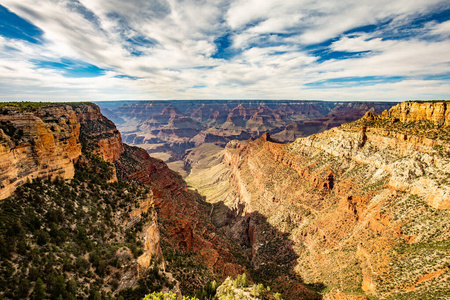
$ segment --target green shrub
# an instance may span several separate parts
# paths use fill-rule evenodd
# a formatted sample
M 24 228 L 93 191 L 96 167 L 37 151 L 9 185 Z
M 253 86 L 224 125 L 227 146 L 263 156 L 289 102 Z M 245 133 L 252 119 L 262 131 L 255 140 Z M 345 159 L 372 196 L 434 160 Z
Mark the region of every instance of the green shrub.
M 198 298 L 194 297 L 187 296 L 183 296 L 182 298 L 179 297 L 175 294 L 171 292 L 166 293 L 158 292 L 154 292 L 150 294 L 148 294 L 142 299 L 145 300 L 199 300 Z

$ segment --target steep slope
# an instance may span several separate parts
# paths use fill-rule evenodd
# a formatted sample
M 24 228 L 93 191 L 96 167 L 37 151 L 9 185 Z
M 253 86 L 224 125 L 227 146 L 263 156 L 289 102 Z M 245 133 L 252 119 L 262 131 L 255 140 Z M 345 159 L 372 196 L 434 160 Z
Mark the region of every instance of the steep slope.
M 189 190 L 180 175 L 172 171 L 161 161 L 150 157 L 146 151 L 142 149 L 125 145 L 125 152 L 115 164 L 118 171 L 118 177 L 127 180 L 135 180 L 150 185 L 154 195 L 154 206 L 158 216 L 162 238 L 164 257 L 167 261 L 167 267 L 181 284 L 182 293 L 192 294 L 198 289 L 200 289 L 213 279 L 220 281 L 231 275 L 236 275 L 245 270 L 238 262 L 235 256 L 240 254 L 241 250 L 234 244 L 218 235 L 209 215 L 211 208 L 196 191 Z
M 59 179 L 53 181 L 37 179 L 18 188 L 15 194 L 0 203 L 0 273 L 1 296 L 6 299 L 24 299 L 30 296 L 37 297 L 39 279 L 43 286 L 43 294 L 49 295 L 51 299 L 69 299 L 94 297 L 96 293 L 107 295 L 121 295 L 129 299 L 139 299 L 146 293 L 164 288 L 173 288 L 176 284 L 156 263 L 163 258 L 158 242 L 158 235 L 154 229 L 158 227 L 157 218 L 150 204 L 152 200 L 151 190 L 136 183 L 108 183 L 92 171 L 104 171 L 112 167 L 94 156 L 85 161 L 89 163 L 89 168 L 76 166 L 74 179 L 69 183 Z
M 13 195 L 0 202 L 0 248 L 1 296 L 7 299 L 15 299 L 32 297 L 39 299 L 48 295 L 52 299 L 94 298 L 98 294 L 113 296 L 121 295 L 130 299 L 140 299 L 146 293 L 166 287 L 180 292 L 171 274 L 164 272 L 164 262 L 160 245 L 158 219 L 153 207 L 153 194 L 150 188 L 138 182 L 117 182 L 115 167 L 111 163 L 119 158 L 124 150 L 120 136 L 114 124 L 101 115 L 98 106 L 91 104 L 20 103 L 13 106 L 6 104 L 2 108 L 2 144 L 17 152 L 7 170 L 12 174 L 24 174 L 14 185 L 14 194 L 8 186 L 2 186 L 1 196 Z
M 116 161 L 123 151 L 122 143 L 120 134 L 113 123 L 104 117 L 97 106 L 93 104 L 81 104 L 61 105 L 49 103 L 38 104 L 28 103 L 14 106 L 6 103 L 0 107 L 0 156 L 1 160 L 0 167 L 0 199 L 10 196 L 17 187 L 32 179 L 39 178 L 53 178 L 60 177 L 68 180 L 74 176 L 74 165 L 81 153 L 81 149 L 88 150 L 100 155 L 104 159 L 111 162 Z
M 251 248 L 252 264 L 258 272 L 271 279 L 271 286 L 277 286 L 284 274 L 298 274 L 303 280 L 319 289 L 330 299 L 348 296 L 355 297 L 369 295 L 374 298 L 389 299 L 443 299 L 449 296 L 450 218 L 449 174 L 450 169 L 448 113 L 448 102 L 401 103 L 378 116 L 368 112 L 363 119 L 284 145 L 276 143 L 266 134 L 257 139 L 244 142 L 230 142 L 222 153 L 216 155 L 216 164 L 206 169 L 193 169 L 187 180 L 205 195 L 207 201 L 214 203 L 213 220 L 232 237 Z M 225 215 L 224 205 L 235 210 L 235 215 Z M 213 193 L 217 186 L 223 193 Z M 268 227 L 277 229 L 276 235 Z M 267 221 L 261 225 L 260 219 Z

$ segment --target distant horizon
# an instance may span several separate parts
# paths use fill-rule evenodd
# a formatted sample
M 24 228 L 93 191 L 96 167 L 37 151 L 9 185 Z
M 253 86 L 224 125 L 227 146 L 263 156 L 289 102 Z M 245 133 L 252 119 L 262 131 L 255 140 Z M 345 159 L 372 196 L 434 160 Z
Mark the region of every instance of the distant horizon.
M 70 100 L 66 99 L 62 100 L 35 100 L 31 99 L 23 100 L 16 100 L 0 99 L 0 103 L 25 103 L 29 102 L 40 103 L 77 103 L 88 102 L 92 103 L 103 102 L 166 102 L 189 101 L 206 101 L 220 101 L 224 102 L 235 101 L 255 101 L 268 102 L 272 101 L 279 102 L 285 101 L 300 102 L 352 102 L 356 103 L 361 102 L 391 102 L 395 103 L 410 102 L 450 102 L 450 98 L 448 99 L 428 99 L 424 100 L 420 99 L 392 100 L 344 100 L 337 99 L 333 100 L 317 99 L 143 99 L 135 100 L 131 99 L 103 100 Z
M 363 102 L 398 102 L 396 103 L 405 102 L 426 102 L 441 101 L 445 102 L 450 101 L 450 99 L 434 99 L 424 100 L 418 99 L 396 100 L 342 100 L 338 99 L 334 100 L 314 99 L 141 99 L 135 100 L 131 99 L 103 100 L 66 100 L 68 99 L 60 100 L 36 100 L 32 99 L 22 100 L 16 100 L 0 99 L 0 103 L 24 103 L 28 102 L 43 103 L 70 103 L 89 102 L 93 103 L 100 102 L 166 102 L 189 101 L 220 101 L 224 102 L 235 101 L 257 101 L 268 102 L 272 101 L 279 102 L 287 101 L 300 102 L 356 102 L 354 103 Z
M 450 3 L 446 0 L 392 0 L 366 1 L 344 0 L 340 1 L 298 0 L 211 0 L 199 1 L 138 0 L 118 1 L 96 0 L 74 0 L 64 1 L 40 0 L 37 6 L 35 0 L 3 0 L 0 6 L 0 101 L 80 101 L 157 100 L 237 100 L 241 99 L 311 101 L 392 101 L 450 99 Z

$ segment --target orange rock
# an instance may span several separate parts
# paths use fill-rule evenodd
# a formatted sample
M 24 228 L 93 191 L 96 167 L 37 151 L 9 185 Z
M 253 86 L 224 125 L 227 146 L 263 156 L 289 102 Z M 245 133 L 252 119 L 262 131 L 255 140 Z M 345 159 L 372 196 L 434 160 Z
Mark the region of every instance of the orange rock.
M 341 291 L 337 290 L 334 290 L 329 293 L 325 295 L 324 300 L 368 300 L 368 298 L 364 296 L 362 296 L 347 294 Z
M 417 284 L 421 283 L 422 282 L 431 280 L 437 277 L 438 277 L 443 274 L 449 270 L 448 268 L 444 268 L 428 274 L 421 277 L 417 280 Z
M 441 125 L 450 126 L 450 111 L 449 102 L 425 102 L 421 103 L 417 102 L 404 102 L 397 105 L 391 108 L 386 114 L 391 117 L 398 118 L 402 122 L 406 122 L 428 120 L 432 121 L 436 124 Z
M 81 154 L 81 146 L 79 142 L 80 124 L 76 121 L 73 110 L 67 105 L 49 109 L 43 108 L 37 111 L 25 112 L 20 112 L 15 108 L 4 107 L 0 117 L 1 126 L 0 131 L 0 199 L 4 199 L 12 194 L 17 187 L 29 180 L 37 178 L 54 178 L 59 177 L 65 179 L 73 178 L 74 172 L 74 163 Z M 38 116 L 45 112 L 46 117 L 44 121 Z

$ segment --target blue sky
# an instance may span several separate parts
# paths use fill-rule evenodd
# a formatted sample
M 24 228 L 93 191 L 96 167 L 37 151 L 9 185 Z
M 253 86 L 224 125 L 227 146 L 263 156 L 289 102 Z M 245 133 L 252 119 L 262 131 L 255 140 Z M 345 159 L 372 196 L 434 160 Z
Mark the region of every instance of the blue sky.
M 334 0 L 133 0 L 0 0 L 0 100 L 36 100 L 45 101 L 139 99 L 295 99 L 362 100 L 450 99 L 450 2 L 438 0 Z

